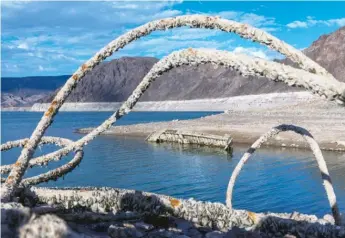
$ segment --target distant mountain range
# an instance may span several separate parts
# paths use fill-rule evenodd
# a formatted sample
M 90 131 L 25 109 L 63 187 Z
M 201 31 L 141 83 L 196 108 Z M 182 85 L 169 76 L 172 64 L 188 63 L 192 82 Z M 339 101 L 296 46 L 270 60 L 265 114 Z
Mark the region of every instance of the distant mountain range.
M 257 78 L 251 77 L 245 78 L 236 72 L 222 67 L 209 64 L 197 66 L 183 66 L 169 71 L 156 80 L 140 100 L 144 101 L 173 100 L 228 97 L 242 95 L 292 91 L 301 90 L 297 88 L 292 88 L 282 83 L 272 82 L 265 78 Z M 68 102 L 116 102 L 126 100 L 130 94 L 158 59 L 150 57 L 125 57 L 102 63 L 84 77 L 68 98 Z M 69 76 L 58 76 L 54 77 L 2 78 L 2 107 L 30 105 L 36 102 L 50 102 L 56 93 Z M 339 80 L 345 82 L 345 26 L 328 35 L 323 35 L 304 51 L 306 55 L 324 67 Z M 294 65 L 290 60 L 281 60 L 284 64 Z
M 45 76 L 23 77 L 15 77 L 11 78 L 7 77 L 1 77 L 1 106 L 4 107 L 25 106 L 29 106 L 36 102 L 45 98 L 52 94 L 57 88 L 61 87 L 64 83 L 70 76 L 68 75 L 61 76 Z

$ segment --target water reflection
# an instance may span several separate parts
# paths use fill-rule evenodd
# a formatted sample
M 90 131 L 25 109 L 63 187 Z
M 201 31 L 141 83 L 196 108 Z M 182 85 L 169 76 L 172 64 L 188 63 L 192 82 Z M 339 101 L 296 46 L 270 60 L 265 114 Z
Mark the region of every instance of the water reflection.
M 227 159 L 231 160 L 232 156 L 232 153 L 229 153 L 222 148 L 216 147 L 202 146 L 195 144 L 190 144 L 170 143 L 165 142 L 159 143 L 154 143 L 148 142 L 150 146 L 154 149 L 159 150 L 171 150 L 175 152 L 179 152 L 181 154 L 189 154 L 210 155 L 219 155 L 224 156 L 224 154 L 227 158 Z

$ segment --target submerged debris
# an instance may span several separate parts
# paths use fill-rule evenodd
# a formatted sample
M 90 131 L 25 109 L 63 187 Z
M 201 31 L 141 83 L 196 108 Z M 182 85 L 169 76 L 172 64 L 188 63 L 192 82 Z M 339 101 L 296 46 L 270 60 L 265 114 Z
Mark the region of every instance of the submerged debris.
M 176 142 L 182 144 L 195 144 L 208 146 L 215 147 L 221 147 L 226 151 L 232 153 L 232 138 L 230 137 L 218 136 L 214 135 L 202 134 L 189 131 L 183 131 L 165 129 L 154 132 L 145 139 L 150 142 Z

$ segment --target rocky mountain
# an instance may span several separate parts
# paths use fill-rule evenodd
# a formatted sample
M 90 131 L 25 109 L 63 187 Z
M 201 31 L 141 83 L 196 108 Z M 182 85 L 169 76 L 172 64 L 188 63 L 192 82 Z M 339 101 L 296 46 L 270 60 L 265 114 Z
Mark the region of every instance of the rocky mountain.
M 301 89 L 289 87 L 282 83 L 278 83 L 272 82 L 265 78 L 243 77 L 238 73 L 220 66 L 214 66 L 210 64 L 196 66 L 183 66 L 172 70 L 164 74 L 154 82 L 140 101 L 173 100 L 208 98 L 216 98 L 242 95 L 292 91 L 300 90 Z M 126 100 L 130 94 L 158 59 L 149 57 L 124 57 L 109 62 L 105 62 L 95 67 L 95 69 L 84 77 L 71 94 L 68 99 L 69 102 L 113 102 Z M 324 67 L 338 79 L 345 82 L 345 27 L 343 27 L 328 35 L 323 35 L 308 48 L 304 50 L 304 53 Z M 50 102 L 56 92 L 37 101 L 42 102 Z M 291 61 L 287 60 L 280 61 L 286 64 L 293 65 Z
M 53 93 L 57 88 L 61 87 L 69 76 L 64 75 L 62 76 L 57 76 L 23 77 L 12 77 L 14 78 L 6 77 L 1 77 L 1 107 L 29 106 L 36 102 L 45 98 Z
M 130 94 L 140 81 L 158 60 L 158 59 L 150 57 L 122 57 L 122 58 L 113 60 L 109 62 L 104 62 L 97 66 L 80 81 L 68 98 L 68 102 L 114 102 L 123 101 Z M 44 101 L 50 102 L 55 94 L 53 94 Z
M 177 68 L 165 73 L 153 83 L 146 93 L 142 97 L 141 101 L 174 100 L 188 99 L 228 97 L 242 95 L 292 91 L 301 90 L 297 88 L 292 88 L 282 83 L 272 82 L 265 78 L 244 77 L 232 70 L 223 67 L 207 64 L 198 66 L 184 66 Z M 74 102 L 93 102 L 98 101 L 102 102 L 117 101 L 122 101 L 126 99 L 157 60 L 154 58 L 125 57 L 105 63 L 97 67 L 83 79 L 69 97 L 67 101 Z M 337 78 L 342 81 L 345 81 L 345 26 L 330 35 L 323 35 L 308 48 L 304 50 L 304 53 L 324 67 Z M 283 60 L 282 63 L 294 65 L 287 60 Z M 48 97 L 46 102 L 51 101 L 52 97 Z
M 320 36 L 317 40 L 313 42 L 311 46 L 307 48 L 303 51 L 306 55 L 318 63 L 329 71 L 336 78 L 341 81 L 345 82 L 345 26 L 330 34 Z M 287 64 L 293 65 L 290 60 L 284 60 L 283 62 Z
M 325 68 L 331 73 L 339 80 L 345 82 L 345 26 L 329 35 L 323 35 L 308 48 L 303 52 L 308 56 L 317 62 Z
M 265 79 L 242 78 L 238 73 L 228 69 L 207 64 L 199 66 L 183 66 L 172 70 L 164 74 L 154 82 L 143 96 L 141 101 L 173 100 L 207 98 L 215 98 L 242 95 L 275 92 L 287 91 L 289 87 L 280 83 L 274 83 Z M 100 65 L 84 77 L 70 95 L 67 101 L 72 102 L 116 102 L 125 101 L 158 59 L 154 58 L 128 57 L 124 57 Z M 44 101 L 48 102 L 52 101 L 54 95 L 52 95 Z
M 36 102 L 37 102 L 44 99 L 52 93 L 45 92 L 47 93 L 41 93 L 28 96 L 25 97 L 10 93 L 2 93 L 1 96 L 1 106 L 4 107 L 16 107 L 20 106 L 24 107 L 26 106 L 30 106 Z

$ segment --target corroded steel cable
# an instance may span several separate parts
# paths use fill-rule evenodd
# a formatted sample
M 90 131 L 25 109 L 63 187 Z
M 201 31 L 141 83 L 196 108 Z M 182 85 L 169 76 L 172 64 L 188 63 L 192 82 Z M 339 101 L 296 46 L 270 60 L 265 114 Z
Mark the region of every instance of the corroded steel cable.
M 39 145 L 48 144 L 54 144 L 57 146 L 61 147 L 65 147 L 68 145 L 73 143 L 73 141 L 65 138 L 46 136 L 42 138 L 39 144 Z M 0 145 L 0 151 L 6 151 L 16 147 L 22 147 L 26 144 L 29 139 L 30 138 L 24 138 L 26 139 L 22 139 L 14 141 L 10 141 Z M 46 155 L 42 155 L 29 161 L 29 167 L 46 165 L 49 161 L 53 160 L 60 160 L 62 156 L 51 157 L 49 160 L 45 160 Z M 0 168 L 0 173 L 3 174 L 8 174 L 11 170 L 14 165 L 15 164 L 11 164 L 9 165 L 1 165 Z
M 179 27 L 186 26 L 201 28 L 219 29 L 228 32 L 233 32 L 244 38 L 247 38 L 265 45 L 281 53 L 295 62 L 304 69 L 315 74 L 324 75 L 329 79 L 335 79 L 326 70 L 297 50 L 291 46 L 263 31 L 255 28 L 249 25 L 216 17 L 212 17 L 201 15 L 190 15 L 164 19 L 151 22 L 130 31 L 111 42 L 85 63 L 69 78 L 65 84 L 57 94 L 47 111 L 46 111 L 29 139 L 23 149 L 16 163 L 8 177 L 4 186 L 2 186 L 1 197 L 1 201 L 10 201 L 12 194 L 20 182 L 27 168 L 37 146 L 44 133 L 51 123 L 53 118 L 59 109 L 78 82 L 86 73 L 90 71 L 98 64 L 118 50 L 122 48 L 134 40 L 147 35 L 156 30 L 162 30 Z
M 245 75 L 264 76 L 274 81 L 281 81 L 291 86 L 299 86 L 309 90 L 330 100 L 338 99 L 342 101 L 342 94 L 345 90 L 345 84 L 334 79 L 330 79 L 288 66 L 258 58 L 253 58 L 249 56 L 235 54 L 224 51 L 200 49 L 188 49 L 174 52 L 156 63 L 133 92 L 129 98 L 121 106 L 119 110 L 112 115 L 99 126 L 77 141 L 59 150 L 33 160 L 32 165 L 46 163 L 51 160 L 65 155 L 76 148 L 81 147 L 93 139 L 98 135 L 106 130 L 120 118 L 128 113 L 136 104 L 145 91 L 146 91 L 153 81 L 172 68 L 191 64 L 195 65 L 211 63 L 225 67 L 231 68 L 240 72 Z
M 75 154 L 71 161 L 63 165 L 58 168 L 54 169 L 42 174 L 28 178 L 22 180 L 20 184 L 26 186 L 30 185 L 34 185 L 51 180 L 56 180 L 61 177 L 72 171 L 81 161 L 83 157 L 83 152 L 81 148 L 80 148 L 75 151 Z M 63 147 L 73 143 L 73 141 L 64 138 L 56 137 L 42 137 L 42 140 L 40 141 L 40 145 L 45 144 L 54 144 L 58 146 Z M 0 146 L 0 151 L 6 151 L 16 147 L 23 147 L 28 140 L 28 138 L 24 139 L 8 142 Z M 1 168 L 1 174 L 9 173 L 14 166 L 15 165 L 2 165 Z M 1 182 L 4 182 L 4 178 L 1 178 Z M 37 164 L 32 163 L 33 166 Z
M 257 140 L 253 144 L 242 157 L 233 171 L 228 186 L 226 196 L 226 205 L 230 208 L 232 208 L 232 197 L 234 185 L 237 178 L 240 172 L 244 165 L 249 159 L 254 152 L 265 142 L 271 138 L 277 135 L 281 132 L 287 131 L 291 131 L 296 133 L 302 135 L 303 137 L 309 145 L 314 155 L 318 165 L 321 175 L 326 193 L 331 209 L 333 216 L 335 220 L 335 224 L 340 225 L 341 223 L 341 219 L 339 211 L 337 204 L 336 197 L 333 187 L 330 175 L 329 174 L 326 163 L 324 159 L 321 151 L 317 143 L 309 132 L 305 129 L 297 126 L 291 125 L 284 125 L 284 124 L 273 128 L 269 131 L 263 135 Z
M 316 93 L 323 95 L 323 91 L 330 93 L 329 99 L 333 99 L 341 90 L 337 92 L 344 85 L 335 80 L 333 84 L 324 80 L 322 76 L 316 76 L 302 70 L 298 70 L 291 67 L 272 62 L 266 62 L 265 60 L 257 59 L 242 55 L 236 55 L 228 52 L 212 50 L 197 50 L 189 49 L 173 53 L 156 64 L 146 76 L 130 97 L 113 116 L 100 126 L 77 142 L 70 141 L 67 146 L 60 150 L 44 157 L 36 158 L 34 164 L 48 163 L 47 158 L 51 158 L 60 157 L 72 150 L 74 146 L 80 147 L 108 128 L 113 123 L 122 116 L 129 112 L 134 106 L 141 96 L 147 89 L 152 82 L 164 72 L 167 71 L 173 67 L 177 67 L 186 64 L 201 64 L 206 63 L 221 64 L 225 67 L 230 67 L 243 73 L 250 75 L 263 75 L 273 80 L 280 80 L 290 85 L 292 82 L 298 86 L 302 86 L 306 88 L 317 89 Z M 27 140 L 11 142 L 13 144 L 24 145 Z M 24 180 L 22 183 L 28 185 L 34 182 Z M 334 194 L 333 187 L 327 194 Z M 6 143 L 3 147 L 10 148 L 9 143 Z M 330 199 L 330 204 L 336 204 L 335 197 L 333 203 Z M 333 205 L 335 213 L 337 213 L 337 207 Z M 325 174 L 329 175 L 324 163 L 325 170 Z M 46 143 L 47 140 L 43 140 L 42 143 Z M 245 69 L 255 69 L 250 71 Z M 330 186 L 325 185 L 326 189 Z M 320 161 L 323 160 L 322 155 Z
M 211 63 L 234 69 L 246 75 L 264 76 L 275 81 L 282 81 L 290 85 L 301 86 L 327 98 L 330 100 L 337 99 L 341 100 L 343 90 L 345 84 L 333 79 L 326 80 L 324 76 L 320 76 L 277 63 L 264 60 L 243 55 L 237 55 L 226 51 L 208 50 L 197 50 L 189 49 L 175 52 L 166 57 L 153 66 L 153 67 L 129 98 L 120 108 L 119 111 L 115 112 L 111 117 L 90 133 L 74 143 L 70 143 L 65 147 L 55 152 L 35 159 L 29 162 L 30 166 L 46 163 L 54 158 L 59 158 L 64 155 L 77 148 L 83 146 L 95 137 L 107 129 L 118 119 L 129 112 L 134 106 L 141 96 L 147 89 L 151 83 L 163 73 L 174 67 L 191 64 L 195 65 L 207 63 Z M 9 171 L 9 166 L 1 168 L 4 171 Z M 4 146 L 8 146 L 6 143 Z
M 141 214 L 150 214 L 154 215 L 167 214 L 189 221 L 202 226 L 214 229 L 229 229 L 236 227 L 251 229 L 257 229 L 265 233 L 270 233 L 270 232 L 295 235 L 297 237 L 307 237 L 309 233 L 312 237 L 343 237 L 345 230 L 345 226 L 336 226 L 328 223 L 325 227 L 325 220 L 319 219 L 315 216 L 296 213 L 273 213 L 269 212 L 261 213 L 256 213 L 244 210 L 231 209 L 223 204 L 219 203 L 205 202 L 197 201 L 193 199 L 180 199 L 164 195 L 132 190 L 121 189 L 102 187 L 103 188 L 88 187 L 66 188 L 47 188 L 31 187 L 29 193 L 32 192 L 36 195 L 35 199 L 40 204 L 51 204 L 54 208 L 58 208 L 61 212 L 57 211 L 59 215 L 63 216 L 63 211 L 70 211 L 68 215 L 73 211 L 74 218 L 79 219 L 85 219 L 85 213 L 89 212 L 88 220 L 95 222 L 100 221 L 100 214 L 109 219 L 109 214 L 117 214 L 122 211 L 130 211 Z

